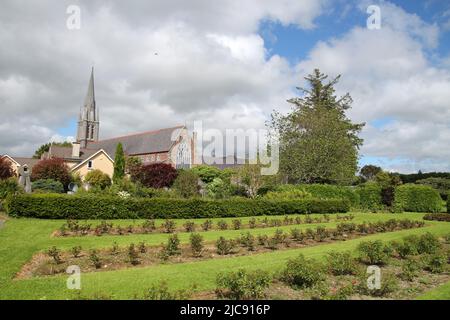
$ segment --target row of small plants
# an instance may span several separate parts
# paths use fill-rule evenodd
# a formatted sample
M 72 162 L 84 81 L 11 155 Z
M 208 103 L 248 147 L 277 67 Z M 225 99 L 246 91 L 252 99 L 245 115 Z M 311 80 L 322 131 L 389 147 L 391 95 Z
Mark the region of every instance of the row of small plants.
M 393 296 L 402 297 L 397 293 L 402 287 L 406 287 L 406 295 L 414 290 L 408 290 L 419 277 L 424 281 L 424 276 L 435 274 L 448 273 L 450 260 L 450 234 L 446 236 L 442 244 L 435 235 L 428 233 L 421 236 L 411 235 L 398 242 L 385 243 L 379 240 L 375 241 L 364 241 L 359 244 L 356 257 L 350 252 L 330 252 L 324 262 L 306 258 L 302 255 L 294 259 L 289 260 L 282 271 L 274 275 L 261 270 L 250 272 L 242 269 L 235 272 L 219 274 L 216 281 L 217 285 L 216 292 L 218 298 L 239 299 L 261 299 L 270 297 L 270 287 L 272 283 L 279 283 L 297 291 L 301 291 L 300 297 L 310 299 L 324 299 L 341 300 L 353 297 L 370 296 L 380 298 Z M 371 265 L 381 266 L 381 286 L 377 288 L 368 288 L 366 267 Z
M 286 215 L 283 219 L 279 218 L 270 218 L 266 217 L 261 219 L 251 218 L 247 223 L 243 223 L 241 219 L 233 219 L 230 223 L 222 219 L 215 223 L 209 219 L 198 225 L 193 221 L 187 221 L 181 226 L 177 225 L 176 220 L 166 219 L 161 225 L 157 226 L 155 220 L 149 219 L 145 220 L 142 224 L 138 225 L 131 224 L 127 226 L 113 225 L 115 224 L 103 220 L 98 225 L 94 226 L 88 223 L 81 223 L 77 220 L 69 220 L 59 228 L 56 235 L 59 236 L 114 235 L 160 233 L 189 232 L 219 230 L 226 230 L 230 229 L 235 230 L 285 226 L 290 225 L 294 225 L 318 223 L 327 223 L 333 221 L 351 221 L 355 218 L 353 214 L 343 215 L 337 215 L 332 218 L 329 215 L 325 214 L 321 216 L 312 217 L 309 215 L 292 217 Z
M 435 213 L 431 214 L 426 214 L 423 218 L 424 220 L 435 221 L 439 221 L 450 222 L 450 213 Z
M 205 243 L 203 236 L 198 233 L 191 233 L 190 238 L 190 244 L 181 246 L 178 234 L 171 234 L 166 243 L 160 247 L 149 247 L 143 242 L 136 244 L 132 243 L 126 248 L 120 248 L 115 242 L 110 249 L 83 251 L 80 246 L 75 246 L 68 252 L 63 252 L 55 247 L 50 248 L 47 252 L 52 261 L 47 260 L 33 271 L 35 275 L 54 274 L 64 272 L 67 265 L 74 264 L 82 266 L 86 271 L 98 269 L 116 269 L 131 265 L 149 265 L 168 261 L 177 262 L 184 262 L 201 258 L 205 259 L 230 255 L 246 255 L 252 252 L 260 252 L 276 250 L 283 248 L 295 248 L 312 245 L 328 241 L 336 241 L 350 239 L 363 235 L 422 227 L 425 222 L 406 219 L 402 220 L 392 220 L 357 224 L 350 222 L 342 222 L 332 229 L 319 226 L 314 229 L 308 228 L 304 231 L 297 228 L 291 229 L 289 233 L 277 229 L 272 236 L 262 234 L 255 236 L 249 232 L 241 234 L 238 238 L 228 239 L 221 237 L 214 243 Z

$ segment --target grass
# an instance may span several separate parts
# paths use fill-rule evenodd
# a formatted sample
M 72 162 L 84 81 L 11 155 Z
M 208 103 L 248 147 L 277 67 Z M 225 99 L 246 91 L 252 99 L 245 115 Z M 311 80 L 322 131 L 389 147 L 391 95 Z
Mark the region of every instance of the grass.
M 416 298 L 419 300 L 450 300 L 450 282 L 447 282 L 447 283 L 440 286 L 423 294 Z
M 215 279 L 218 272 L 236 270 L 237 268 L 262 269 L 275 273 L 283 267 L 287 259 L 294 257 L 301 253 L 308 257 L 323 258 L 327 252 L 336 251 L 354 250 L 360 241 L 370 239 L 379 239 L 387 241 L 398 239 L 410 234 L 422 234 L 428 231 L 438 235 L 448 234 L 450 230 L 450 223 L 432 221 L 427 223 L 425 228 L 372 235 L 348 241 L 321 245 L 307 248 L 285 250 L 239 257 L 175 264 L 169 264 L 146 267 L 136 267 L 114 271 L 97 272 L 81 274 L 82 296 L 104 295 L 122 299 L 131 299 L 137 295 L 141 295 L 156 282 L 166 280 L 171 289 L 188 288 L 195 284 L 199 291 L 213 290 L 215 286 Z M 50 236 L 53 231 L 59 228 L 64 221 L 58 220 L 8 219 L 0 232 L 0 299 L 56 299 L 77 298 L 74 292 L 66 289 L 66 276 L 43 277 L 24 280 L 13 280 L 14 276 L 35 252 L 46 250 L 53 245 L 61 249 L 68 249 L 79 244 L 85 249 L 110 247 L 114 241 L 123 246 L 145 240 L 148 245 L 157 245 L 166 241 L 168 234 L 153 234 L 116 236 L 55 238 Z M 396 218 L 422 219 L 423 214 L 385 214 L 355 213 L 355 223 L 385 220 Z M 224 231 L 209 231 L 202 234 L 207 242 L 215 240 L 220 236 L 231 238 L 239 235 L 244 231 L 238 230 L 228 230 Z M 296 226 L 301 229 L 312 228 L 318 225 L 334 227 L 337 222 L 302 225 Z M 272 234 L 276 228 L 244 230 L 256 234 Z M 186 243 L 189 238 L 189 233 L 178 233 L 182 243 Z M 113 220 L 114 224 L 129 225 L 131 220 Z M 295 226 L 283 226 L 278 229 L 289 230 Z M 196 223 L 200 223 L 205 219 L 197 219 Z M 100 221 L 92 221 L 88 223 L 96 224 Z M 178 220 L 179 225 L 186 220 Z M 249 218 L 242 218 L 245 223 Z M 221 219 L 213 219 L 215 223 Z M 136 219 L 135 223 L 143 223 Z

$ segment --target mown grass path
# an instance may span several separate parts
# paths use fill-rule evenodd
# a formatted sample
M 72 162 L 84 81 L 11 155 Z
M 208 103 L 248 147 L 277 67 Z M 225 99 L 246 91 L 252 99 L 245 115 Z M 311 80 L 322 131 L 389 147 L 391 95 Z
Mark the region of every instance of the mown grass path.
M 409 234 L 421 234 L 428 232 L 438 235 L 450 234 L 450 224 L 441 222 L 428 222 L 424 228 L 372 235 L 348 241 L 332 243 L 298 249 L 290 249 L 245 256 L 176 264 L 164 264 L 147 267 L 136 267 L 115 271 L 97 272 L 82 274 L 82 296 L 106 295 L 122 299 L 132 299 L 136 294 L 140 295 L 153 284 L 165 279 L 172 289 L 190 288 L 194 283 L 199 291 L 213 290 L 217 273 L 242 268 L 267 270 L 275 273 L 283 267 L 287 259 L 294 257 L 301 253 L 308 257 L 322 258 L 331 251 L 355 250 L 360 241 L 379 239 L 387 241 L 399 239 Z M 155 234 L 116 236 L 55 238 L 50 236 L 53 231 L 59 228 L 64 221 L 58 220 L 8 219 L 0 233 L 0 299 L 57 299 L 76 298 L 76 293 L 65 288 L 67 276 L 44 277 L 25 280 L 13 280 L 15 274 L 20 270 L 21 266 L 31 258 L 34 253 L 45 250 L 54 245 L 62 249 L 67 249 L 79 244 L 85 249 L 110 247 L 115 240 L 121 246 L 144 241 L 150 245 L 157 245 L 165 241 L 169 235 L 163 234 Z M 353 222 L 357 223 L 402 218 L 421 219 L 424 214 L 380 214 L 356 213 Z M 221 236 L 228 238 L 237 237 L 243 232 L 249 231 L 254 234 L 272 234 L 277 228 L 262 228 L 264 229 L 213 231 L 202 233 L 206 241 L 212 241 Z M 299 229 L 313 228 L 318 225 L 330 227 L 336 226 L 336 222 L 315 224 L 306 224 L 295 226 Z M 189 238 L 189 233 L 179 233 L 181 242 L 186 243 Z M 115 220 L 114 224 L 129 225 L 131 220 Z M 288 231 L 294 226 L 285 226 L 279 228 Z

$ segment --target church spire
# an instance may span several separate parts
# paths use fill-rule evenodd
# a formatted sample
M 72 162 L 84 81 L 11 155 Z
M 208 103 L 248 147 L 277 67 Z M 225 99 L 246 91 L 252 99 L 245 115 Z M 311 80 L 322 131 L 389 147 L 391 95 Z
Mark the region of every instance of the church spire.
M 77 140 L 81 145 L 82 148 L 85 148 L 89 142 L 96 141 L 98 140 L 99 132 L 99 126 L 98 111 L 96 107 L 95 95 L 94 84 L 94 68 L 92 67 L 87 93 L 85 99 L 84 104 L 81 108 L 79 118 L 77 136 Z

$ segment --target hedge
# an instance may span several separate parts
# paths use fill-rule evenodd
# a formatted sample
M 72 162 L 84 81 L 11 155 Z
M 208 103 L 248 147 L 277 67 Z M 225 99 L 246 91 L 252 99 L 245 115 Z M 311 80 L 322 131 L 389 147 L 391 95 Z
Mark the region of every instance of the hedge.
M 124 199 L 117 197 L 46 194 L 36 194 L 34 195 L 21 195 L 9 196 L 6 200 L 5 207 L 8 214 L 15 217 L 25 217 L 55 219 L 119 219 L 142 218 L 188 218 L 240 217 L 249 216 L 318 213 L 343 213 L 348 211 L 350 206 L 348 201 L 336 199 L 324 200 L 317 199 L 289 200 L 283 201 L 255 199 L 257 200 L 243 199 L 211 200 L 195 199 L 134 198 Z
M 424 220 L 437 221 L 441 221 L 450 222 L 450 214 L 446 213 L 428 213 L 430 214 L 426 214 L 423 218 Z
M 382 189 L 380 185 L 373 182 L 369 182 L 358 186 L 357 191 L 359 197 L 360 205 L 359 203 L 360 208 L 374 211 L 381 209 L 382 205 Z
M 418 212 L 441 212 L 441 198 L 439 194 L 436 190 L 431 187 L 427 186 L 411 184 L 407 184 L 396 187 L 395 194 L 394 207 L 395 211 Z
M 449 213 L 450 215 L 450 195 L 447 199 L 447 213 Z
M 359 196 L 357 192 L 355 192 L 354 188 L 347 186 L 343 186 L 324 184 L 302 184 L 298 185 L 283 185 L 278 187 L 276 191 L 289 191 L 295 189 L 304 190 L 309 193 L 315 198 L 320 199 L 345 199 L 349 201 L 352 207 L 358 207 L 359 203 Z

